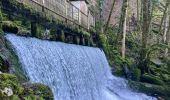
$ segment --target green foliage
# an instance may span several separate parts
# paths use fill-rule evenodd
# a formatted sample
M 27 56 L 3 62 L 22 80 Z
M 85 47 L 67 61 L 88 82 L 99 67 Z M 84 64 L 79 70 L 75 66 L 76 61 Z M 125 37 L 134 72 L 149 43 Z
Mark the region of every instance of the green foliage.
M 57 33 L 56 29 L 52 28 L 50 31 L 50 40 L 56 40 L 56 37 Z
M 163 85 L 165 83 L 158 77 L 153 75 L 145 74 L 141 76 L 141 81 L 144 82 L 151 83 L 152 84 Z
M 2 24 L 3 18 L 1 10 L 1 6 L 0 9 L 0 34 L 2 31 Z
M 58 34 L 58 37 L 60 41 L 64 42 L 65 40 L 65 34 L 63 30 L 62 29 L 61 33 Z
M 118 68 L 120 69 L 117 69 L 114 71 L 113 72 L 114 75 L 119 76 L 125 76 L 125 74 L 122 68 Z
M 18 35 L 27 36 L 31 36 L 31 32 L 29 30 L 22 28 L 20 28 L 17 34 Z
M 0 90 L 3 90 L 5 87 L 10 88 L 12 89 L 14 94 L 20 95 L 23 91 L 24 90 L 19 83 L 19 82 L 16 76 L 11 74 L 3 73 L 4 74 L 0 74 Z M 0 98 L 5 97 L 7 97 L 7 95 L 2 93 L 1 91 L 0 95 L 1 94 L 0 96 L 3 96 L 1 97 Z
M 5 32 L 17 33 L 18 31 L 18 27 L 16 26 L 17 25 L 10 21 L 3 21 L 2 24 L 2 30 Z
M 4 98 L 8 100 L 21 100 L 19 99 L 24 98 L 24 100 L 53 100 L 53 96 L 52 92 L 49 87 L 46 86 L 42 84 L 36 84 L 24 85 L 22 86 L 19 82 L 16 76 L 12 74 L 2 73 L 4 74 L 0 74 L 0 98 Z M 2 90 L 6 87 L 12 89 L 13 93 L 12 96 L 9 96 L 1 91 Z
M 137 68 L 136 67 L 133 71 L 132 77 L 134 77 L 132 79 L 136 81 L 140 81 L 141 74 L 141 70 Z
M 17 76 L 20 82 L 26 81 L 27 79 L 25 75 L 23 70 L 22 69 L 18 58 L 15 54 L 12 48 L 10 47 L 12 47 L 10 43 L 8 41 L 3 44 L 3 45 L 7 46 L 5 47 L 4 48 L 6 52 L 3 52 L 3 56 L 4 55 L 6 59 L 9 58 L 11 59 L 8 59 L 8 61 L 10 65 L 10 67 L 14 68 L 15 70 L 14 74 Z
M 86 31 L 82 30 L 81 31 L 81 32 L 84 36 L 89 37 L 90 37 L 90 33 Z
M 107 51 L 107 37 L 103 34 L 99 34 L 99 43 L 102 48 L 106 51 Z
M 80 42 L 80 38 L 78 36 L 74 36 L 73 39 L 73 43 L 75 44 L 79 44 Z
M 128 81 L 128 83 L 130 87 L 131 88 L 138 91 L 143 92 L 149 95 L 154 96 L 158 96 L 159 98 L 159 96 L 164 98 L 166 100 L 170 100 L 167 98 L 170 98 L 170 88 L 166 86 L 156 85 L 150 84 L 139 82 L 132 81 Z

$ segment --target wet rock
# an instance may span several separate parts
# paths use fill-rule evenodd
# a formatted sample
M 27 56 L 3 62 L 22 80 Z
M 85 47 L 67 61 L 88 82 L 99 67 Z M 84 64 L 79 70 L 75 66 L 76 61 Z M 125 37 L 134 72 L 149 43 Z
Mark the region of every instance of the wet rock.
M 9 87 L 5 87 L 4 90 L 1 90 L 1 93 L 7 95 L 8 97 L 13 95 L 13 90 Z
M 18 28 L 13 22 L 9 21 L 3 21 L 2 24 L 2 30 L 5 32 L 17 33 L 18 32 Z
M 170 87 L 162 85 L 155 85 L 146 83 L 131 81 L 129 80 L 128 84 L 130 88 L 134 90 L 135 91 L 146 93 L 148 95 L 154 96 L 158 98 L 158 100 L 170 100 Z M 160 98 L 162 99 L 159 99 Z

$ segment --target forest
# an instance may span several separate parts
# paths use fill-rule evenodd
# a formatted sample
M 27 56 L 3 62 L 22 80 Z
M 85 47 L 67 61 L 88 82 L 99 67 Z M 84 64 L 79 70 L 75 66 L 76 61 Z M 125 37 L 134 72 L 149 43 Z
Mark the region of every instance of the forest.
M 0 100 L 170 100 L 170 0 L 50 0 L 0 0 Z
M 169 41 L 170 33 L 170 18 L 169 13 L 170 5 L 169 7 L 170 0 L 137 0 L 133 1 L 129 0 L 122 0 L 122 7 L 119 13 L 120 17 L 115 25 L 108 23 L 112 23 L 112 19 L 116 8 L 116 2 L 120 2 L 118 0 L 114 0 L 110 4 L 109 12 L 109 16 L 105 18 L 105 21 L 98 22 L 98 31 L 100 34 L 100 38 L 101 42 L 110 64 L 112 68 L 112 73 L 115 75 L 127 78 L 127 79 L 139 82 L 140 83 L 132 83 L 132 89 L 135 84 L 140 84 L 149 83 L 155 85 L 160 86 L 160 88 L 155 88 L 151 91 L 146 89 L 138 89 L 145 92 L 150 91 L 152 95 L 159 93 L 159 95 L 163 94 L 166 98 L 160 98 L 160 100 L 164 100 L 165 99 L 169 100 L 169 95 L 167 91 L 162 88 L 169 88 L 170 76 L 169 54 L 170 40 Z M 137 12 L 129 12 L 132 6 L 133 6 L 131 2 L 136 2 L 135 11 Z

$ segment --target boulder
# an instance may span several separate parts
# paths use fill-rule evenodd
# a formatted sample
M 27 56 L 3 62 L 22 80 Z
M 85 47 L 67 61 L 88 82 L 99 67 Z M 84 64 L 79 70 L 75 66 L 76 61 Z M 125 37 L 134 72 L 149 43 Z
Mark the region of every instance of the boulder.
M 140 92 L 146 93 L 147 95 L 154 96 L 158 98 L 163 98 L 161 99 L 157 99 L 160 100 L 170 100 L 170 87 L 161 85 L 155 85 L 147 83 L 138 82 L 129 80 L 128 83 L 129 87 L 135 91 Z

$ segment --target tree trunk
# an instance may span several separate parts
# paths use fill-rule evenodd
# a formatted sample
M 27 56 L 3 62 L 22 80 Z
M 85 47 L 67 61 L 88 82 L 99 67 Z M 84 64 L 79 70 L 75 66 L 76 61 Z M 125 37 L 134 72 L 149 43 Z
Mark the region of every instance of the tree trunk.
M 168 14 L 166 12 L 164 23 L 164 28 L 163 37 L 162 38 L 164 44 L 166 41 L 166 37 L 168 24 Z
M 166 45 L 170 45 L 170 14 L 169 17 L 169 24 L 168 29 L 166 35 L 166 42 L 165 40 Z M 167 57 L 168 56 L 168 52 L 169 52 L 168 48 L 166 48 L 164 53 L 164 57 Z
M 123 15 L 123 23 L 122 21 L 123 25 L 123 32 L 122 45 L 122 58 L 125 59 L 125 52 L 126 48 L 125 44 L 126 40 L 125 42 L 126 38 L 126 28 L 127 16 L 128 2 L 128 0 L 124 0 L 123 4 L 124 8 L 123 6 L 123 13 L 122 11 Z
M 121 15 L 121 17 L 119 23 L 119 28 L 117 33 L 116 42 L 116 43 L 119 49 L 119 46 L 120 42 L 123 38 L 124 28 L 124 24 L 127 22 L 125 20 L 127 19 L 125 18 L 127 13 L 128 0 L 123 0 L 122 10 Z
M 142 16 L 143 14 L 142 19 L 143 19 L 142 24 L 142 46 L 140 54 L 140 65 L 139 65 L 142 72 L 143 74 L 147 69 L 147 65 L 146 54 L 147 50 L 146 52 L 147 47 L 148 35 L 150 28 L 150 21 L 151 23 L 150 19 L 151 20 L 150 16 L 151 18 L 151 14 L 150 10 L 151 12 L 150 8 L 151 6 L 150 5 L 151 3 L 150 2 L 152 1 L 148 0 L 143 0 L 142 5 L 143 3 L 143 11 L 141 12 L 143 12 Z
M 158 32 L 160 33 L 158 34 L 162 34 L 162 28 L 163 22 L 166 16 L 166 12 L 167 12 L 169 6 L 169 2 L 167 2 L 165 8 L 162 19 L 161 20 L 160 27 Z
M 113 10 L 115 3 L 116 0 L 114 0 L 110 11 L 108 19 L 106 24 L 104 32 L 105 31 L 106 33 L 110 22 L 110 21 L 113 11 Z

